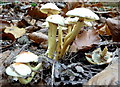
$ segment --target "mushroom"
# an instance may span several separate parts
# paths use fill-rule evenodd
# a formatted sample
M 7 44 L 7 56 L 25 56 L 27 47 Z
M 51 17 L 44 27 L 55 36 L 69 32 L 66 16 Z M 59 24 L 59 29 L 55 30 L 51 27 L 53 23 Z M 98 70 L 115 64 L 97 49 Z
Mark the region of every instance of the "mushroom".
M 63 47 L 63 37 L 62 26 L 59 26 L 58 30 L 59 28 L 58 33 L 58 41 L 56 49 L 56 53 L 55 60 L 58 60 L 60 55 L 61 50 Z
M 65 19 L 65 23 L 68 27 L 68 33 L 70 33 L 72 30 L 73 26 L 75 26 L 75 25 L 79 19 L 79 17 L 72 17 L 74 18 L 70 17 L 68 17 Z M 64 39 L 65 42 L 68 38 L 69 38 L 71 34 L 68 34 L 67 34 Z
M 43 5 L 42 5 L 40 9 L 41 12 L 45 14 L 47 14 L 47 16 L 59 14 L 61 10 L 62 9 L 60 9 L 53 3 L 47 3 Z M 44 24 L 43 22 L 43 27 L 45 24 L 45 27 L 49 27 L 49 23 L 45 22 Z M 51 49 L 49 48 L 51 43 L 50 42 L 52 41 L 49 41 L 51 39 L 48 39 L 48 45 L 48 49 Z M 50 30 L 48 30 L 48 37 L 53 35 L 49 35 L 53 33 L 50 33 Z M 47 54 L 49 53 L 47 49 L 46 55 Z
M 25 63 L 27 65 L 34 71 L 36 71 L 41 68 L 42 64 L 43 63 L 39 63 L 37 66 L 33 67 L 30 65 L 30 62 L 38 62 L 38 56 L 34 54 L 31 52 L 21 52 L 20 54 L 16 56 L 14 62 L 16 62 L 17 64 L 17 62 L 21 63 Z
M 76 36 L 77 34 L 78 36 L 78 34 L 81 30 L 81 29 L 84 25 L 84 21 L 90 21 L 99 20 L 99 18 L 95 13 L 90 10 L 86 8 L 76 8 L 72 10 L 71 10 L 66 13 L 67 16 L 75 17 L 79 17 L 79 19 L 77 23 L 76 22 L 76 26 L 74 26 L 72 32 L 71 31 L 68 35 L 69 37 L 64 43 L 63 48 L 61 53 L 61 57 L 64 55 L 69 44 L 70 45 L 72 43 Z
M 48 37 L 49 41 L 48 39 L 48 51 L 47 49 L 48 56 L 49 58 L 53 58 L 54 53 L 56 48 L 56 34 L 58 25 L 64 26 L 64 18 L 62 16 L 58 15 L 50 15 L 52 16 L 48 16 L 46 19 L 46 20 L 49 24 Z M 57 20 L 58 19 L 60 20 Z
M 7 75 L 12 76 L 17 78 L 21 84 L 28 84 L 30 81 L 31 83 L 31 81 L 33 78 L 35 74 L 35 72 L 31 72 L 33 71 L 26 65 L 22 63 L 15 63 L 11 64 L 11 65 L 7 67 L 5 71 Z M 28 78 L 23 78 L 26 77 Z
M 47 16 L 58 14 L 59 14 L 61 10 L 53 3 L 48 3 L 44 5 L 42 5 L 42 7 L 40 9 L 41 12 L 47 14 Z
M 90 63 L 95 64 L 102 65 L 103 64 L 110 63 L 111 62 L 113 58 L 112 57 L 112 53 L 110 52 L 108 52 L 108 48 L 106 46 L 103 50 L 103 51 L 99 48 L 98 48 L 91 53 L 85 53 L 86 57 L 86 58 Z

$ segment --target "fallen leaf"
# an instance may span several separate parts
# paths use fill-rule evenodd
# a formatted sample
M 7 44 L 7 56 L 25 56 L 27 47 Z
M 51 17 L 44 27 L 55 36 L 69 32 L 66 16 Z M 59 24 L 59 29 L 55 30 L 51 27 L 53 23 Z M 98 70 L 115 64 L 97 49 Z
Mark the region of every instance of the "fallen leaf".
M 4 20 L 0 20 L 0 31 L 4 31 L 4 30 L 6 26 L 10 26 L 10 23 Z
M 27 14 L 31 16 L 32 18 L 37 19 L 44 19 L 48 16 L 47 15 L 43 13 L 36 7 L 31 7 L 30 9 L 29 7 Z
M 46 42 L 48 40 L 48 36 L 47 35 L 40 32 L 39 33 L 35 32 L 32 33 L 27 36 L 33 41 L 35 42 L 33 43 L 41 44 L 39 43 Z
M 120 68 L 120 64 L 118 62 L 120 59 L 119 57 L 118 59 L 114 61 L 111 65 L 107 66 L 104 70 L 92 77 L 85 85 L 108 85 L 106 86 L 113 85 L 119 85 L 117 84 L 118 82 L 118 71 Z
M 82 49 L 86 50 L 93 47 L 94 44 L 98 44 L 100 42 L 100 38 L 99 35 L 95 29 L 92 30 L 84 31 L 76 37 L 76 38 L 71 47 L 71 51 L 74 52 L 76 52 L 78 50 L 84 50 Z
M 111 35 L 110 29 L 109 29 L 107 24 L 104 24 L 98 31 L 100 35 Z
M 120 37 L 119 39 L 120 35 L 120 21 L 119 20 L 115 20 L 111 18 L 108 18 L 106 21 L 107 24 L 109 29 L 110 29 L 110 31 L 112 35 L 113 41 L 118 42 L 120 42 Z
M 26 30 L 23 28 L 19 28 L 15 26 L 10 26 L 12 27 L 5 27 L 7 28 L 3 31 L 6 33 L 10 33 L 14 35 L 16 39 L 17 38 L 18 38 L 22 36 L 26 33 Z
M 17 24 L 17 27 L 22 28 L 24 28 L 30 25 L 25 19 L 20 20 Z
M 39 28 L 35 26 L 29 26 L 25 28 L 26 32 L 32 33 L 33 32 L 39 30 Z
M 100 2 L 98 2 L 98 3 L 90 5 L 90 7 L 100 7 L 98 8 L 103 7 L 103 4 Z
M 1 34 L 0 35 L 0 42 L 1 46 L 0 51 L 1 49 L 4 50 L 2 49 L 7 48 L 11 46 L 12 44 L 13 46 L 13 42 L 14 43 L 16 39 L 15 39 L 14 35 L 13 35 L 9 33 L 3 33 Z M 2 38 L 2 43 L 1 41 Z

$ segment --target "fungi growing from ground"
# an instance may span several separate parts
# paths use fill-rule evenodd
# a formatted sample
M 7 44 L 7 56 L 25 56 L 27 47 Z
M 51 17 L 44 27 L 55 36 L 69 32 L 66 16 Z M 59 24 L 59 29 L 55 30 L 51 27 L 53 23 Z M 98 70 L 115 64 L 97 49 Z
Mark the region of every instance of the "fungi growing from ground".
M 61 10 L 53 3 L 45 3 L 47 4 L 43 5 L 42 6 L 40 9 L 41 12 L 47 14 L 47 16 L 58 14 L 59 14 Z
M 38 60 L 38 56 L 31 52 L 23 52 L 21 53 L 15 57 L 15 58 L 14 62 L 18 63 L 16 62 L 20 63 L 24 63 L 30 67 L 33 71 L 37 71 L 39 68 L 40 70 L 40 68 L 42 65 L 42 63 L 38 63 L 36 66 L 32 67 L 34 66 L 30 65 L 30 63 L 34 62 L 32 63 L 36 62 L 37 64 Z
M 35 74 L 35 72 L 32 72 L 32 71 L 29 66 L 26 65 L 22 63 L 14 63 L 12 64 L 6 68 L 6 74 L 10 76 L 13 76 L 13 78 L 17 78 L 21 84 L 28 84 L 30 81 L 31 83 L 31 81 L 33 78 Z
M 60 9 L 53 3 L 47 3 L 43 5 L 42 6 L 40 9 L 40 11 L 43 13 L 48 15 L 46 16 L 56 15 L 60 13 L 61 9 Z M 47 55 L 49 53 L 49 49 L 52 49 L 50 48 L 49 47 L 50 47 L 52 43 L 49 42 L 51 42 L 50 39 L 51 41 L 50 37 L 48 40 L 48 49 L 46 53 Z M 48 22 L 45 22 L 44 24 L 43 22 L 43 26 L 47 27 L 48 28 L 50 26 Z M 53 36 L 49 34 L 52 34 L 50 28 L 48 31 L 48 37 Z M 49 55 L 49 57 L 50 57 L 50 56 Z
M 66 13 L 67 16 L 74 17 L 79 17 L 79 19 L 77 23 L 76 22 L 76 26 L 74 26 L 72 32 L 71 32 L 66 36 L 69 36 L 69 38 L 66 38 L 68 39 L 64 42 L 62 51 L 61 52 L 61 57 L 65 54 L 67 47 L 72 43 L 75 38 L 79 33 L 81 30 L 81 29 L 84 25 L 84 21 L 92 21 L 99 20 L 99 17 L 93 12 L 87 8 L 76 8 L 72 10 L 71 10 Z
M 47 53 L 49 58 L 53 58 L 56 47 L 56 36 L 58 24 L 60 26 L 64 26 L 64 18 L 62 16 L 58 15 L 50 15 L 52 16 L 48 16 L 46 19 L 46 20 L 49 24 L 48 35 L 48 40 L 49 38 L 48 43 L 48 48 Z M 60 20 L 57 20 L 58 19 Z

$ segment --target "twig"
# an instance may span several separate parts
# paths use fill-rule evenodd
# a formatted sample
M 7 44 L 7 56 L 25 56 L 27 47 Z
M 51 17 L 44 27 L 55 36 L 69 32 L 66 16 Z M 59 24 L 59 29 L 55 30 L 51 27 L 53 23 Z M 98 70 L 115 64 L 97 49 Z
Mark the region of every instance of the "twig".
M 55 81 L 54 78 L 55 68 L 55 64 L 56 62 L 54 60 L 53 64 L 52 69 L 51 82 L 51 86 L 53 87 Z

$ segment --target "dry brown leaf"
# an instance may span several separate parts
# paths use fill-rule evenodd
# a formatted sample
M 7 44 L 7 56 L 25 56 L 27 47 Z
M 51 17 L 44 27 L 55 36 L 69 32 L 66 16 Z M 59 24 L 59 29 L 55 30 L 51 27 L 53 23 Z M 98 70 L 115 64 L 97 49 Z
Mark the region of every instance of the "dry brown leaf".
M 90 7 L 103 7 L 103 4 L 100 2 L 95 4 L 90 5 Z
M 22 28 L 26 27 L 30 25 L 25 19 L 20 20 L 17 24 L 17 27 Z
M 35 26 L 29 26 L 25 28 L 26 32 L 27 32 L 31 33 L 36 31 L 40 29 L 39 28 Z
M 104 69 L 104 70 L 97 74 L 89 80 L 87 84 L 84 85 L 109 85 L 107 86 L 112 85 L 117 85 L 118 81 L 118 71 L 120 68 L 120 63 L 119 65 L 118 60 L 120 60 L 120 57 L 119 59 L 115 61 L 110 65 Z
M 48 40 L 48 36 L 47 35 L 40 32 L 39 33 L 35 32 L 32 33 L 27 36 L 33 41 L 35 42 L 33 43 L 41 44 L 39 43 L 46 42 Z
M 98 31 L 100 35 L 111 35 L 111 33 L 109 29 L 107 24 L 103 24 L 105 25 L 101 27 Z
M 30 9 L 29 7 L 27 14 L 31 16 L 32 18 L 36 19 L 40 19 L 40 18 L 44 19 L 48 16 L 46 14 L 42 13 L 39 9 L 35 7 L 31 7 Z
M 76 38 L 71 47 L 71 51 L 76 52 L 78 50 L 84 50 L 82 49 L 86 50 L 92 47 L 94 43 L 95 44 L 98 44 L 100 42 L 100 38 L 99 35 L 96 30 L 92 29 L 94 30 L 83 31 L 83 33 L 79 34 Z
M 14 35 L 16 39 L 17 38 L 18 38 L 22 36 L 26 33 L 26 30 L 23 28 L 19 28 L 15 26 L 10 26 L 12 27 L 5 27 L 7 28 L 3 31 L 6 33 L 10 33 Z
M 4 30 L 6 26 L 10 26 L 10 23 L 4 20 L 0 20 L 0 31 L 3 31 Z
M 13 34 L 7 33 L 1 33 L 0 35 L 0 39 L 2 39 L 3 44 L 4 42 L 4 40 L 10 43 L 8 44 L 3 45 L 0 43 L 2 45 L 0 49 L 0 50 L 6 48 L 10 47 L 12 44 L 13 46 L 13 44 L 16 40 Z M 9 41 L 10 40 L 12 41 Z
M 120 42 L 120 21 L 119 20 L 115 20 L 111 18 L 108 18 L 106 21 L 107 24 L 109 29 L 110 29 L 110 31 L 112 35 L 113 41 L 118 42 Z

